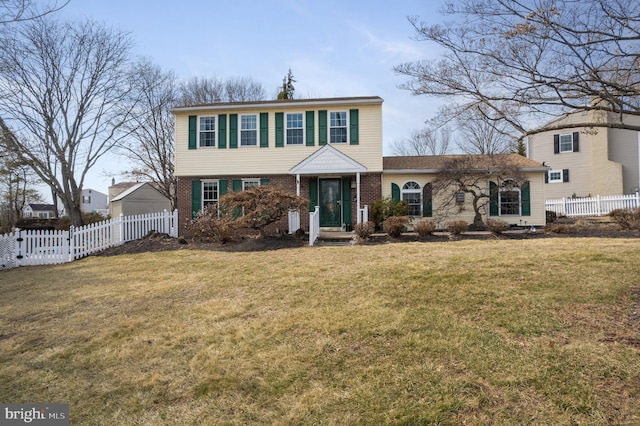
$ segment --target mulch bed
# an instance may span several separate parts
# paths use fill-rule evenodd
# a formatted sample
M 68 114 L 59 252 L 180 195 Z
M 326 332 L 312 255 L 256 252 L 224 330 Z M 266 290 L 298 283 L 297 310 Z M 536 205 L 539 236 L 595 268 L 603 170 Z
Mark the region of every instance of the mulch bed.
M 365 240 L 356 243 L 363 245 L 371 245 L 406 242 L 441 242 L 465 240 L 515 240 L 549 238 L 579 238 L 583 237 L 608 238 L 640 238 L 640 231 L 622 230 L 617 225 L 609 223 L 560 223 L 550 225 L 544 230 L 537 230 L 533 232 L 526 230 L 508 231 L 500 235 L 496 235 L 489 232 L 467 232 L 460 235 L 453 235 L 443 232 L 437 232 L 432 235 L 421 237 L 415 233 L 405 233 L 396 239 L 385 234 L 375 234 Z M 153 233 L 144 238 L 99 252 L 95 256 L 105 256 L 174 250 L 210 250 L 230 252 L 249 252 L 273 250 L 301 247 L 308 245 L 308 238 L 291 235 L 268 236 L 261 238 L 254 235 L 239 238 L 236 242 L 222 244 L 214 242 L 195 241 L 170 237 L 166 234 Z

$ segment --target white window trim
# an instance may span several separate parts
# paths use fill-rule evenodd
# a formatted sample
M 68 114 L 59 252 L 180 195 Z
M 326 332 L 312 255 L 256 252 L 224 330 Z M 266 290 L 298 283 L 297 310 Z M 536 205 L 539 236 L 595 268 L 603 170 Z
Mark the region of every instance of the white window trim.
M 548 178 L 547 182 L 550 183 L 562 183 L 563 181 L 563 170 L 561 169 L 559 170 L 550 170 L 546 173 L 548 173 Z M 559 175 L 559 179 L 552 179 L 552 173 L 558 173 Z
M 239 126 L 238 133 L 238 147 L 243 148 L 254 148 L 260 146 L 260 114 L 239 114 L 238 119 Z M 242 145 L 242 117 L 251 116 L 255 117 L 256 129 L 255 127 L 256 137 L 256 145 Z
M 196 145 L 197 149 L 208 149 L 217 148 L 218 139 L 219 123 L 218 115 L 197 115 L 197 122 Z M 200 135 L 201 131 L 200 122 L 201 118 L 207 118 L 212 116 L 214 119 L 214 130 L 213 145 L 209 146 L 201 146 L 200 141 Z
M 349 110 L 333 110 L 328 112 L 328 144 L 349 144 L 350 138 L 350 115 Z M 331 142 L 331 129 L 339 127 L 331 127 L 331 113 L 345 113 L 346 122 L 345 126 L 346 126 L 346 142 Z
M 504 180 L 500 185 L 498 193 L 498 215 L 501 216 L 510 216 L 508 217 L 521 216 L 522 214 L 522 195 L 520 187 L 515 186 L 507 188 L 503 188 Z M 518 212 L 513 214 L 502 214 L 502 192 L 509 192 L 514 191 L 518 193 Z
M 217 199 L 213 199 L 213 203 L 215 204 L 215 203 L 219 202 L 220 196 L 220 186 L 219 179 L 204 179 L 202 180 L 201 181 L 201 211 L 204 211 L 205 205 L 205 198 L 204 196 L 205 192 L 204 187 L 206 183 L 215 183 L 217 187 Z M 207 201 L 212 201 L 208 199 L 207 199 Z
M 566 153 L 573 152 L 573 147 L 574 143 L 573 138 L 573 134 L 560 134 L 559 137 L 559 153 Z M 570 149 L 566 150 L 563 150 L 562 147 L 562 140 L 563 136 L 565 137 L 569 137 L 571 142 L 570 145 Z
M 290 146 L 306 146 L 306 116 L 305 112 L 301 111 L 292 111 L 288 112 L 285 112 L 284 117 L 284 131 L 285 145 Z M 290 114 L 301 114 L 302 118 L 302 134 L 303 140 L 301 144 L 290 144 L 288 138 L 288 134 L 287 130 L 289 130 L 287 116 Z M 299 128 L 294 128 L 297 129 Z
M 248 189 L 246 186 L 246 184 L 252 183 L 257 185 L 251 185 L 254 186 L 259 186 L 261 185 L 261 181 L 260 178 L 243 178 L 242 181 L 242 191 L 244 191 Z
M 411 180 L 405 182 L 401 187 L 400 199 L 404 201 L 404 194 L 419 194 L 419 211 L 418 215 L 410 215 L 416 217 L 422 217 L 423 213 L 423 187 L 417 181 Z M 410 183 L 414 183 L 417 184 L 419 188 L 415 189 L 416 188 L 406 189 L 405 190 L 405 186 Z

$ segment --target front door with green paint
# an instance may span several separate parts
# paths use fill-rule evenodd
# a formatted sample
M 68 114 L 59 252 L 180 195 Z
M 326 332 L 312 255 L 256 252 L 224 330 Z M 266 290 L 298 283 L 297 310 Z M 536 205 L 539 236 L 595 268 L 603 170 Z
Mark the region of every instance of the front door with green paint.
M 319 184 L 320 227 L 341 227 L 341 178 L 333 178 L 331 179 L 320 179 Z

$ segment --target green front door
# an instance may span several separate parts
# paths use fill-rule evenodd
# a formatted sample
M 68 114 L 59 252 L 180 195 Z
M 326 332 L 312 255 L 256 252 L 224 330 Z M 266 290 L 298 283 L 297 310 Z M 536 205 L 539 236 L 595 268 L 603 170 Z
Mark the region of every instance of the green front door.
M 320 227 L 341 227 L 341 178 L 335 178 L 333 179 L 320 179 L 319 186 Z

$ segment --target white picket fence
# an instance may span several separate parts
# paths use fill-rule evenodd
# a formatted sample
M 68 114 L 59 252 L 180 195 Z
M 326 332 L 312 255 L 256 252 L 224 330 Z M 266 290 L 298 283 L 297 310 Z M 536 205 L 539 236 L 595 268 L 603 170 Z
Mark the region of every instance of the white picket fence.
M 122 216 L 76 228 L 72 226 L 68 231 L 30 230 L 23 230 L 17 229 L 13 232 L 0 236 L 0 269 L 12 268 L 17 266 L 55 264 L 68 262 L 79 259 L 102 250 L 141 238 L 153 231 L 167 234 L 173 237 L 178 237 L 178 217 L 177 210 L 170 212 L 165 212 L 130 216 Z
M 617 209 L 634 208 L 640 208 L 640 193 L 630 195 L 610 196 L 600 196 L 585 198 L 565 198 L 554 200 L 547 200 L 545 203 L 545 209 L 554 212 L 558 215 L 570 217 L 600 216 L 606 215 L 613 210 Z

